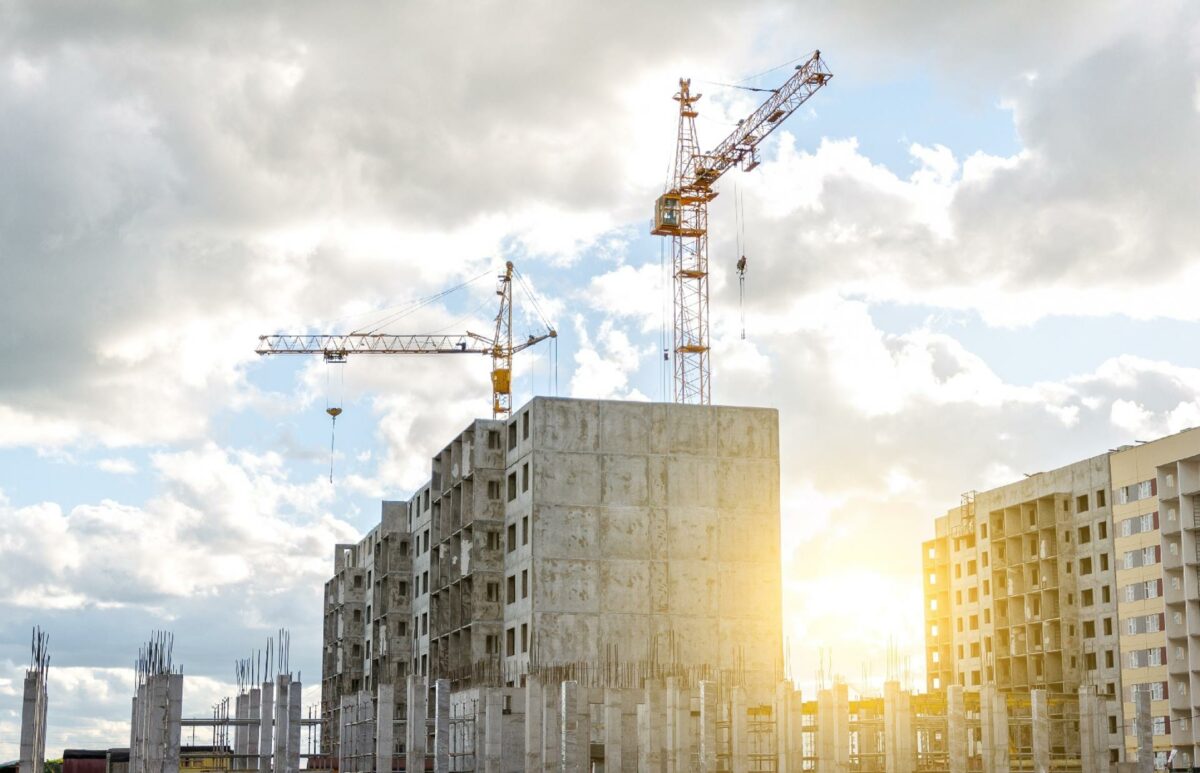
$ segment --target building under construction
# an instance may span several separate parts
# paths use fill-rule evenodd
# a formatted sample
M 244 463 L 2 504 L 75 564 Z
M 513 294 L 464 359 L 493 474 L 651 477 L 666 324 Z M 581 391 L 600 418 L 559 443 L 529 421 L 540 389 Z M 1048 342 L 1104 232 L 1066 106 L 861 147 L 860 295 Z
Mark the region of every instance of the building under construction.
M 357 544 L 336 546 L 333 577 L 326 583 L 322 696 L 322 749 L 344 771 L 406 770 L 489 771 L 534 770 L 872 771 L 904 773 L 920 770 L 1076 770 L 1098 773 L 1108 770 L 1107 704 L 1090 688 L 1072 695 L 969 693 L 958 687 L 928 696 L 913 695 L 889 681 L 882 697 L 851 700 L 846 685 L 834 685 L 806 703 L 783 674 L 777 413 L 766 409 L 538 398 L 503 420 L 476 420 L 432 458 L 430 480 L 406 501 L 384 503 L 381 523 Z

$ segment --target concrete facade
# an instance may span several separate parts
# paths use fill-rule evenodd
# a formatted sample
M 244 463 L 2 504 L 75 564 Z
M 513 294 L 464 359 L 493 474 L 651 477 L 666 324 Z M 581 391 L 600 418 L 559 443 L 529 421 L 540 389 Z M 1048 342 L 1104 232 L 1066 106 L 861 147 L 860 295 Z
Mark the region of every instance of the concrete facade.
M 416 764 L 416 757 L 436 757 L 436 685 L 444 679 L 454 696 L 475 689 L 518 689 L 544 673 L 553 685 L 582 678 L 581 691 L 597 689 L 596 674 L 611 674 L 614 688 L 665 671 L 744 685 L 754 702 L 771 700 L 783 672 L 779 547 L 778 413 L 764 409 L 536 398 L 503 421 L 476 420 L 432 458 L 430 481 L 405 502 L 385 502 L 382 523 L 358 544 L 337 546 L 333 578 L 326 584 L 322 706 L 322 750 L 337 755 L 343 703 L 360 713 L 359 691 L 374 696 L 381 684 L 392 686 L 394 753 Z M 538 728 L 542 758 L 568 748 L 544 734 L 563 732 L 551 717 Z M 504 717 L 526 713 L 526 698 L 508 695 Z M 408 728 L 409 713 L 419 705 L 427 726 Z M 633 733 L 636 714 L 621 701 L 622 719 Z M 613 729 L 608 745 L 632 755 Z M 618 706 L 605 706 L 601 691 L 596 711 L 616 716 Z M 450 701 L 451 724 L 463 703 Z M 527 754 L 526 731 L 523 724 L 519 746 Z M 380 590 L 389 600 L 386 612 L 380 608 Z M 394 638 L 381 648 L 383 629 Z

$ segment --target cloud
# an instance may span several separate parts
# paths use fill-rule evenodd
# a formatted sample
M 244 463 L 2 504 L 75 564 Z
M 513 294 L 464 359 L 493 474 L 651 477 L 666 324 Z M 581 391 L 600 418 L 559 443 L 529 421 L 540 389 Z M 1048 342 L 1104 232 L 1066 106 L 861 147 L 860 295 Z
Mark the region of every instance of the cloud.
M 126 458 L 120 457 L 114 458 L 105 458 L 98 461 L 97 464 L 98 469 L 112 474 L 123 475 L 130 475 L 134 474 L 139 470 L 133 462 Z

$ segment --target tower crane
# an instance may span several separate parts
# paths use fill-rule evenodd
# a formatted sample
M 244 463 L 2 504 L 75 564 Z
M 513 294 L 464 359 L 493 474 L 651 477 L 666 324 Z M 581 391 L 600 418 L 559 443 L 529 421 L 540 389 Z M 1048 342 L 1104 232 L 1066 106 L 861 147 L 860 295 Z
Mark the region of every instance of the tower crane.
M 674 98 L 679 104 L 678 140 L 670 188 L 656 201 L 652 234 L 672 238 L 675 402 L 706 404 L 711 402 L 710 372 L 708 258 L 708 203 L 718 195 L 711 187 L 732 167 L 740 164 L 744 172 L 759 165 L 757 145 L 832 78 L 818 50 L 796 67 L 796 72 L 748 117 L 738 122 L 737 128 L 711 151 L 700 153 L 695 127 L 697 94 L 690 94 L 690 79 L 679 79 L 680 89 Z
M 459 335 L 426 334 L 418 335 L 405 335 L 370 333 L 353 333 L 336 335 L 282 334 L 260 336 L 256 353 L 262 355 L 299 354 L 322 354 L 326 362 L 342 363 L 352 354 L 377 354 L 390 355 L 413 354 L 479 354 L 491 357 L 492 406 L 493 418 L 506 417 L 512 410 L 512 371 L 513 355 L 542 341 L 558 337 L 556 330 L 547 323 L 547 332 L 514 344 L 512 334 L 512 286 L 515 269 L 511 261 L 506 263 L 504 273 L 499 275 L 496 293 L 501 298 L 492 336 L 469 332 Z

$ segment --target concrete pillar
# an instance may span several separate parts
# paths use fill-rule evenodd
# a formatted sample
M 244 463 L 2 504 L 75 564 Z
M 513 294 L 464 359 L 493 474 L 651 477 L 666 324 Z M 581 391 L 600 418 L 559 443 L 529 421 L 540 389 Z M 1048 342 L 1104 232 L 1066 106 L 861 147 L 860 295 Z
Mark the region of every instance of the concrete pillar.
M 695 743 L 691 719 L 692 692 L 687 687 L 680 685 L 677 692 L 674 716 L 677 769 L 681 772 L 685 771 L 689 773 L 694 769 L 694 759 L 691 753 Z
M 849 725 L 850 715 L 848 685 L 838 682 L 833 689 L 834 711 L 835 726 L 834 730 L 835 758 L 836 771 L 844 771 L 849 768 L 850 752 L 850 732 Z
M 357 707 L 357 699 L 350 696 L 341 696 L 338 712 L 339 732 L 338 755 L 338 770 L 342 773 L 351 773 L 354 769 L 353 761 L 355 754 L 354 721 L 356 717 Z
M 699 697 L 700 709 L 698 751 L 699 773 L 715 773 L 717 760 L 717 717 L 719 709 L 716 683 L 711 681 L 701 681 L 699 687 Z
M 547 773 L 553 772 L 558 773 L 561 767 L 560 693 L 561 689 L 561 683 L 551 683 L 543 685 L 542 698 L 543 705 L 542 720 L 542 758 L 543 770 Z
M 801 773 L 802 769 L 803 745 L 803 703 L 801 691 L 792 689 L 789 694 L 789 702 L 790 706 L 789 717 L 790 748 L 789 755 L 791 770 L 783 773 Z
M 994 773 L 1009 773 L 1010 769 L 1009 736 L 1009 729 L 1007 703 L 1006 694 L 996 691 L 993 697 L 992 710 L 994 749 L 994 760 L 993 767 Z
M 1154 767 L 1154 756 L 1152 742 L 1151 696 L 1149 690 L 1139 685 L 1135 690 L 1135 725 L 1137 744 L 1137 767 L 1138 773 L 1153 773 Z
M 947 701 L 948 765 L 950 773 L 966 773 L 967 765 L 967 735 L 965 706 L 962 686 L 955 684 L 948 687 L 946 691 Z
M 183 674 L 167 674 L 163 676 L 166 683 L 165 691 L 167 695 L 166 714 L 166 723 L 164 729 L 164 768 L 167 773 L 177 773 L 180 769 L 180 759 L 182 726 Z
M 153 675 L 147 679 L 147 707 L 145 728 L 143 760 L 146 770 L 157 773 L 163 770 L 166 745 L 166 722 L 168 703 L 168 685 L 161 675 Z
M 406 771 L 425 771 L 425 765 L 427 734 L 427 700 L 428 692 L 425 678 L 415 675 L 408 675 L 406 686 L 407 715 L 406 728 Z
M 835 773 L 835 735 L 834 700 L 832 691 L 827 689 L 818 691 L 817 708 L 817 735 L 816 752 L 817 758 L 816 773 Z
M 380 684 L 377 689 L 376 704 L 376 731 L 375 770 L 379 773 L 390 773 L 393 768 L 395 698 L 393 685 L 388 684 Z
M 1034 773 L 1048 773 L 1050 761 L 1050 721 L 1048 711 L 1048 697 L 1045 689 L 1033 689 L 1030 694 L 1033 761 Z
M 649 757 L 649 715 L 645 702 L 636 704 L 637 742 L 637 761 L 636 770 L 640 773 L 644 773 L 650 770 L 648 761 Z
M 732 689 L 730 714 L 731 762 L 731 773 L 749 773 L 749 745 L 747 721 L 747 710 L 745 688 L 739 685 Z
M 244 753 L 247 757 L 242 763 L 243 769 L 255 769 L 259 766 L 257 758 L 259 753 L 261 714 L 261 690 L 256 687 L 249 690 L 248 699 L 247 716 L 252 722 L 246 729 L 246 748 Z
M 288 729 L 288 709 L 290 677 L 286 675 L 278 675 L 276 682 L 274 717 L 273 770 L 277 773 L 286 773 Z
M 623 751 L 622 747 L 623 739 L 623 697 L 619 688 L 605 688 L 604 693 L 604 762 L 605 772 L 622 770 Z
M 982 686 L 980 693 L 980 722 L 981 736 L 980 741 L 982 769 L 984 773 L 995 773 L 995 699 L 997 691 L 994 683 L 989 683 Z
M 233 764 L 235 768 L 241 768 L 243 764 L 242 759 L 246 754 L 248 728 L 240 723 L 233 727 L 233 753 L 235 757 Z M 234 699 L 234 717 L 238 720 L 248 720 L 249 694 L 240 692 Z
M 774 703 L 775 734 L 777 755 L 777 770 L 785 773 L 789 770 L 791 761 L 789 735 L 790 731 L 790 705 L 789 696 L 791 689 L 790 682 L 779 682 L 776 687 L 776 693 Z
M 1081 773 L 1098 773 L 1095 756 L 1096 736 L 1094 692 L 1090 686 L 1080 686 L 1077 692 L 1078 696 L 1080 758 Z
M 895 681 L 889 681 L 884 683 L 884 723 L 885 765 L 886 773 L 913 773 L 915 762 L 911 708 L 911 695 L 905 691 L 901 691 L 899 683 Z
M 450 684 L 448 679 L 436 679 L 435 684 L 435 705 L 434 718 L 435 722 L 434 737 L 434 773 L 450 773 Z
M 504 694 L 502 690 L 498 688 L 484 689 L 484 752 L 481 766 L 477 760 L 476 769 L 482 768 L 485 773 L 503 773 L 503 724 Z
M 588 755 L 588 749 L 579 749 L 579 721 L 578 706 L 580 699 L 580 689 L 577 681 L 563 681 L 561 685 L 560 715 L 561 773 L 583 773 L 585 769 L 585 759 Z
M 19 773 L 42 773 L 44 765 L 44 748 L 46 705 L 46 693 L 40 671 L 28 671 L 25 676 L 22 710 L 22 720 L 19 751 Z
M 130 751 L 129 764 L 129 773 L 135 773 L 140 770 L 138 732 L 140 725 L 140 704 L 138 696 L 141 692 L 142 688 L 139 686 L 134 696 L 131 700 L 131 711 L 130 740 L 129 747 Z
M 538 771 L 542 769 L 542 709 L 543 701 L 541 681 L 539 677 L 530 675 L 526 677 L 525 702 L 524 733 L 524 771 Z
M 286 754 L 287 773 L 299 773 L 300 767 L 300 758 L 302 707 L 302 684 L 298 681 L 291 681 L 288 693 L 288 716 Z M 388 737 L 391 738 L 391 727 L 389 719 L 388 732 Z M 384 769 L 382 773 L 388 773 L 389 769 Z
M 666 712 L 664 726 L 665 768 L 667 773 L 680 773 L 685 768 L 680 765 L 679 756 L 681 746 L 677 718 L 680 696 L 678 680 L 675 676 L 666 678 L 665 707 Z
M 1109 740 L 1108 711 L 1108 702 L 1097 693 L 1092 695 L 1092 699 L 1094 723 L 1094 743 L 1093 750 L 1095 762 L 1096 773 L 1109 773 L 1110 769 Z
M 259 773 L 271 773 L 271 756 L 273 751 L 274 705 L 274 685 L 269 680 L 263 682 L 261 690 L 261 704 L 259 754 Z M 345 735 L 343 734 L 343 748 L 345 745 Z M 340 769 L 346 772 L 349 768 L 344 767 Z M 343 759 L 346 757 L 343 749 Z
M 661 680 L 655 679 L 646 681 L 645 693 L 645 723 L 646 727 L 644 756 L 645 760 L 643 769 L 657 773 L 663 770 L 664 761 L 663 748 L 663 727 L 666 711 L 663 684 Z

